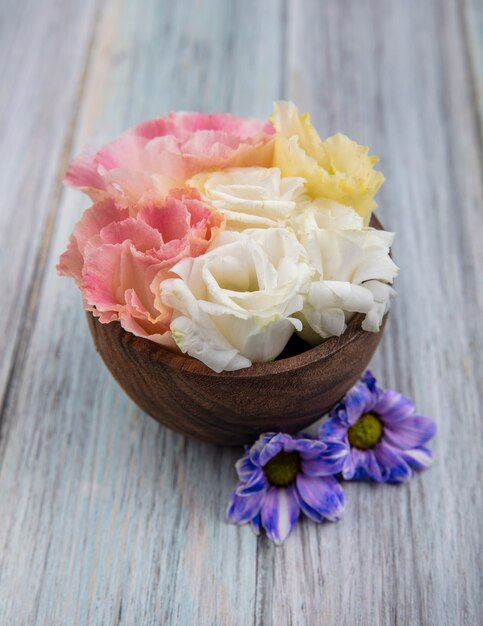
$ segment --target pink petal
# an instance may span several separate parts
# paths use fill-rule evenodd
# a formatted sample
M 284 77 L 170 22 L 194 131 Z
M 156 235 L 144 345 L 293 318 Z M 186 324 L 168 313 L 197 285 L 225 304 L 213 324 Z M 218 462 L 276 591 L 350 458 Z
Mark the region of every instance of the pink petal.
M 97 165 L 95 161 L 95 153 L 91 150 L 87 150 L 74 160 L 70 165 L 66 173 L 64 181 L 68 185 L 79 188 L 90 188 L 102 190 L 106 187 L 103 178 L 97 171 Z
M 160 118 L 140 124 L 102 148 L 96 153 L 86 152 L 73 162 L 66 175 L 66 183 L 82 189 L 96 198 L 107 194 L 128 205 L 135 204 L 139 199 L 154 194 L 160 199 L 173 187 L 182 186 L 188 178 L 201 171 L 231 167 L 254 166 L 270 166 L 272 161 L 274 128 L 270 122 L 251 118 L 241 118 L 228 114 L 174 113 L 165 118 Z
M 182 129 L 192 133 L 202 130 L 207 130 L 224 131 L 243 138 L 248 138 L 263 134 L 270 135 L 274 134 L 275 130 L 271 122 L 254 118 L 244 118 L 228 113 L 219 113 L 211 114 L 182 112 L 180 113 L 170 113 L 168 120 L 178 129 Z
M 164 117 L 161 117 L 143 122 L 137 125 L 130 131 L 132 134 L 150 139 L 167 135 L 176 136 L 177 130 L 176 123 Z
M 102 229 L 100 233 L 100 237 L 103 243 L 110 244 L 122 243 L 129 240 L 139 252 L 146 252 L 160 247 L 163 242 L 160 232 L 141 221 L 133 218 L 129 218 L 120 222 L 113 222 Z
M 71 276 L 75 279 L 79 286 L 81 282 L 83 263 L 83 257 L 86 246 L 93 238 L 97 237 L 101 229 L 109 224 L 124 220 L 128 215 L 128 210 L 117 207 L 112 200 L 108 199 L 97 203 L 85 211 L 81 219 L 77 224 L 71 236 L 67 250 L 61 256 L 57 267 L 59 274 Z
M 134 290 L 132 289 L 126 291 L 125 295 L 126 305 L 120 312 L 120 321 L 124 329 L 138 336 L 144 337 L 163 345 L 171 347 L 170 344 L 175 344 L 170 332 L 169 327 L 171 320 L 172 312 L 169 307 L 163 306 L 163 310 L 157 310 L 155 313 L 156 317 L 153 317 L 153 310 L 147 310 Z
M 152 204 L 142 208 L 139 213 L 138 218 L 155 228 L 160 232 L 165 243 L 174 240 L 182 239 L 188 234 L 190 227 L 190 217 L 186 206 L 175 198 L 168 197 L 162 206 Z
M 134 289 L 145 308 L 152 308 L 153 295 L 149 287 L 159 267 L 153 266 L 153 259 L 137 251 L 129 240 L 119 244 L 105 244 L 90 252 L 85 259 L 83 279 L 84 293 L 89 304 L 94 305 L 99 312 L 119 313 L 125 305 L 125 294 L 127 290 Z
M 107 144 L 96 153 L 95 157 L 95 161 L 98 171 L 107 171 L 117 168 L 121 168 L 139 170 L 143 170 L 143 161 L 144 149 L 148 142 L 146 138 L 135 136 L 131 134 L 125 134 Z

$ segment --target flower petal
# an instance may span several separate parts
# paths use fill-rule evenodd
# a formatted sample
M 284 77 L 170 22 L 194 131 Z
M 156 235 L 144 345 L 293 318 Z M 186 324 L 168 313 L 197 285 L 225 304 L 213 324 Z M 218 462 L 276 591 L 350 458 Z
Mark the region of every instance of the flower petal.
M 347 425 L 342 424 L 338 418 L 334 416 L 324 421 L 320 426 L 318 434 L 319 439 L 324 440 L 327 438 L 343 440 L 347 433 Z
M 371 280 L 364 282 L 364 287 L 372 294 L 373 300 L 372 308 L 366 314 L 361 326 L 363 330 L 370 332 L 377 332 L 380 330 L 384 317 L 391 307 L 393 301 L 397 294 L 395 290 L 390 285 L 378 280 Z
M 321 522 L 324 519 L 331 521 L 338 521 L 342 516 L 345 502 L 343 489 L 335 478 L 331 477 L 311 477 L 300 473 L 296 479 L 297 490 L 299 497 L 299 503 L 302 510 L 309 518 L 317 522 Z
M 353 480 L 356 472 L 356 466 L 354 458 L 354 453 L 353 455 L 354 450 L 351 450 L 351 454 L 347 455 L 344 461 L 342 469 L 342 477 L 346 480 Z
M 374 196 L 384 180 L 383 175 L 372 168 L 379 159 L 368 155 L 368 148 L 357 144 L 344 135 L 338 134 L 322 141 L 312 125 L 308 114 L 299 115 L 296 106 L 290 102 L 279 102 L 274 105 L 272 120 L 277 131 L 274 158 L 274 165 L 280 167 L 284 176 L 302 176 L 307 179 L 306 187 L 312 197 L 329 198 L 354 208 L 368 223 L 371 211 L 376 206 Z
M 359 450 L 353 449 L 353 454 L 355 466 L 355 471 L 354 480 L 367 479 L 379 482 L 383 482 L 383 478 L 379 464 L 377 460 L 373 449 L 365 450 Z
M 267 486 L 268 482 L 263 471 L 258 467 L 253 473 L 250 479 L 247 483 L 242 483 L 236 488 L 236 493 L 241 496 L 247 496 L 264 490 Z
M 374 405 L 373 410 L 381 416 L 385 424 L 390 423 L 397 422 L 406 418 L 413 414 L 415 411 L 414 403 L 408 398 L 396 391 L 391 389 L 387 389 L 382 392 Z
M 428 468 L 432 464 L 433 460 L 433 456 L 431 450 L 421 446 L 410 450 L 400 450 L 399 452 L 401 456 L 406 462 L 409 465 L 414 469 L 420 470 Z
M 366 370 L 360 379 L 360 382 L 364 384 L 373 392 L 377 387 L 377 381 L 376 379 L 370 370 Z
M 253 464 L 260 466 L 259 456 L 261 452 L 265 446 L 277 433 L 271 432 L 261 434 L 256 442 L 252 446 L 249 450 L 248 453 L 251 460 Z
M 305 253 L 294 234 L 282 229 L 269 229 L 257 233 L 237 233 L 235 240 L 232 233 L 221 233 L 207 253 L 189 261 L 185 259 L 171 269 L 182 278 L 165 280 L 159 286 L 162 303 L 173 309 L 172 334 L 180 350 L 198 359 L 217 372 L 248 367 L 253 363 L 270 361 L 280 354 L 300 322 L 291 316 L 303 307 L 302 289 L 312 272 L 306 261 Z
M 266 531 L 268 537 L 278 545 L 282 544 L 292 530 L 296 523 L 300 513 L 300 508 L 298 502 L 298 498 L 293 487 L 282 488 L 270 487 L 264 500 L 261 511 L 261 518 L 262 524 Z
M 207 203 L 226 217 L 228 230 L 244 230 L 248 228 L 266 228 L 284 226 L 296 207 L 297 200 L 304 194 L 304 179 L 298 178 L 281 177 L 279 168 L 244 167 L 227 169 L 216 171 L 201 172 L 186 183 L 199 189 Z
M 261 522 L 261 518 L 260 514 L 258 514 L 252 519 L 251 520 L 251 527 L 253 532 L 258 536 L 260 533 Z
M 259 462 L 262 467 L 266 465 L 269 461 L 285 448 L 286 444 L 290 447 L 290 443 L 291 439 L 289 435 L 285 435 L 281 433 L 279 433 L 272 438 L 263 448 L 260 453 Z
M 294 436 L 290 445 L 285 446 L 286 451 L 298 451 L 302 457 L 306 459 L 318 457 L 327 448 L 325 444 L 317 439 L 313 439 L 310 435 L 305 434 L 303 437 Z
M 382 442 L 374 447 L 373 451 L 381 471 L 381 482 L 400 483 L 409 481 L 414 475 L 413 471 L 403 457 L 400 450 L 394 448 L 386 443 Z
M 416 415 L 411 416 L 384 426 L 384 433 L 383 437 L 392 445 L 398 448 L 409 449 L 423 445 L 433 437 L 436 431 L 436 425 L 434 421 L 428 417 Z
M 252 461 L 248 453 L 247 453 L 235 463 L 235 467 L 239 478 L 241 482 L 248 482 L 252 476 L 257 467 Z
M 344 399 L 344 403 L 347 415 L 349 425 L 353 425 L 360 417 L 364 413 L 370 411 L 373 407 L 375 399 L 376 399 L 367 386 L 358 384 L 350 390 Z
M 209 115 L 201 114 L 181 113 L 145 122 L 130 130 L 95 153 L 86 153 L 72 163 L 67 172 L 66 183 L 84 190 L 92 197 L 101 197 L 106 194 L 115 194 L 130 204 L 135 203 L 143 196 L 162 191 L 162 195 L 170 189 L 181 186 L 186 180 L 198 172 L 228 167 L 257 166 L 269 166 L 273 159 L 273 126 L 265 121 L 222 114 Z
M 325 449 L 316 456 L 301 455 L 302 459 L 301 466 L 303 472 L 309 476 L 331 476 L 342 471 L 346 458 L 350 453 L 350 449 L 346 441 L 332 440 L 324 440 L 325 445 Z
M 226 515 L 228 520 L 233 523 L 239 524 L 243 524 L 250 521 L 258 515 L 263 502 L 263 493 L 259 492 L 255 494 L 246 496 L 240 496 L 234 491 L 231 496 Z
M 72 276 L 80 287 L 82 286 L 82 272 L 84 261 L 85 248 L 90 240 L 97 237 L 102 228 L 109 224 L 121 221 L 127 218 L 129 214 L 128 210 L 117 206 L 110 198 L 96 203 L 86 210 L 77 224 L 70 238 L 69 246 L 59 259 L 58 272 L 62 275 Z

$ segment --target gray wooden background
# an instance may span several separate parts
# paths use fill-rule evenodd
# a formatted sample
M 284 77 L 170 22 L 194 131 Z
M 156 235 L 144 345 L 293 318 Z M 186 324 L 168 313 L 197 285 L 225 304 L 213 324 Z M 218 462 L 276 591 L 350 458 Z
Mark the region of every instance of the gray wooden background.
M 334 625 L 477 626 L 482 623 L 483 509 L 483 221 L 482 150 L 483 4 L 477 0 L 58 0 L 0 0 L 0 386 L 1 408 L 0 473 L 0 626 L 115 625 Z M 88 199 L 60 185 L 68 161 L 86 145 L 103 143 L 138 121 L 176 109 L 228 110 L 241 114 L 267 116 L 274 98 L 293 98 L 303 110 L 310 110 L 322 136 L 341 130 L 379 153 L 387 181 L 379 196 L 379 217 L 398 234 L 394 254 L 402 269 L 397 284 L 399 296 L 372 368 L 382 381 L 414 397 L 421 411 L 434 416 L 439 426 L 433 468 L 402 488 L 348 484 L 346 518 L 336 525 L 300 524 L 282 549 L 224 521 L 224 509 L 235 478 L 233 464 L 240 452 L 192 442 L 165 430 L 139 411 L 115 385 L 92 347 L 76 287 L 55 275 L 55 262 Z

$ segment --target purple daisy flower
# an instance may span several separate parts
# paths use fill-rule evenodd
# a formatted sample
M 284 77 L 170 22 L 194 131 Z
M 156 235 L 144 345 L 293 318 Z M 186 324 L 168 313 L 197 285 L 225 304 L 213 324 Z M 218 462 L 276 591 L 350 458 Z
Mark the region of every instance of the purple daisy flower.
M 329 414 L 329 419 L 322 424 L 319 431 L 319 438 L 326 442 L 338 441 L 347 445 L 347 454 L 342 465 L 342 477 L 347 480 L 371 479 L 380 482 L 398 483 L 407 481 L 413 477 L 415 469 L 423 469 L 428 467 L 432 461 L 432 452 L 424 446 L 435 435 L 436 427 L 434 421 L 427 417 L 418 415 L 412 401 L 395 390 L 379 388 L 373 375 L 368 370 L 356 386 L 352 388 L 340 403 L 333 408 Z
M 317 522 L 324 520 L 337 521 L 342 515 L 344 504 L 344 494 L 342 488 L 333 475 L 340 472 L 347 453 L 347 444 L 337 441 L 322 442 L 307 435 L 293 436 L 286 434 L 267 433 L 262 435 L 251 448 L 247 447 L 244 456 L 235 464 L 240 483 L 232 495 L 227 511 L 228 520 L 239 525 L 250 522 L 254 533 L 259 534 L 261 526 L 265 529 L 268 537 L 277 544 L 281 544 L 290 533 L 298 519 L 301 511 L 308 517 Z

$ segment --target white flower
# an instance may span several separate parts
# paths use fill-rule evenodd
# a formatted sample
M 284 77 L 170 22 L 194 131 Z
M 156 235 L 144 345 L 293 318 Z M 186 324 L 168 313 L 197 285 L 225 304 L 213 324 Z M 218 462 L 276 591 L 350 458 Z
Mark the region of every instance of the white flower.
M 346 281 L 356 284 L 375 279 L 391 282 L 397 272 L 397 267 L 389 256 L 390 247 L 394 238 L 394 233 L 368 228 L 361 230 L 327 230 L 314 228 L 310 232 L 300 234 L 299 238 L 302 244 L 307 251 L 311 262 L 317 270 L 323 280 Z
M 299 237 L 309 256 L 310 261 L 317 271 L 317 275 L 309 287 L 305 300 L 304 308 L 300 316 L 304 323 L 304 329 L 301 336 L 314 346 L 322 339 L 335 335 L 339 336 L 345 331 L 347 323 L 355 312 L 366 313 L 362 326 L 364 330 L 377 332 L 395 294 L 390 284 L 396 275 L 398 268 L 389 256 L 389 251 L 395 234 L 368 228 L 357 230 L 329 230 L 313 227 L 299 233 Z
M 360 230 L 364 227 L 363 218 L 352 208 L 329 199 L 321 198 L 310 201 L 303 201 L 298 203 L 297 210 L 291 220 L 291 225 L 299 235 L 305 234 L 320 229 L 343 230 L 351 229 Z
M 174 339 L 182 351 L 200 360 L 217 372 L 224 370 L 231 371 L 250 366 L 254 362 L 266 362 L 278 356 L 295 330 L 302 330 L 301 321 L 291 316 L 303 308 L 303 292 L 314 271 L 308 266 L 305 252 L 294 235 L 283 229 L 263 229 L 246 233 L 226 232 L 219 236 L 206 254 L 193 259 L 183 259 L 171 270 L 180 277 L 161 282 L 158 295 L 165 304 L 173 308 L 174 314 L 171 329 Z
M 224 214 L 227 220 L 227 230 L 243 230 L 249 228 L 266 228 L 283 226 L 296 208 L 296 203 L 304 199 L 304 179 L 295 177 L 282 177 L 279 168 L 246 167 L 229 169 L 215 172 L 202 173 L 190 179 L 188 184 L 197 188 L 201 193 L 205 202 Z
M 367 313 L 362 325 L 363 330 L 373 332 L 377 332 L 379 329 L 384 315 L 389 311 L 392 300 L 396 297 L 396 292 L 390 285 L 377 280 L 364 282 L 364 287 L 372 292 L 374 300 L 374 304 L 371 309 Z

